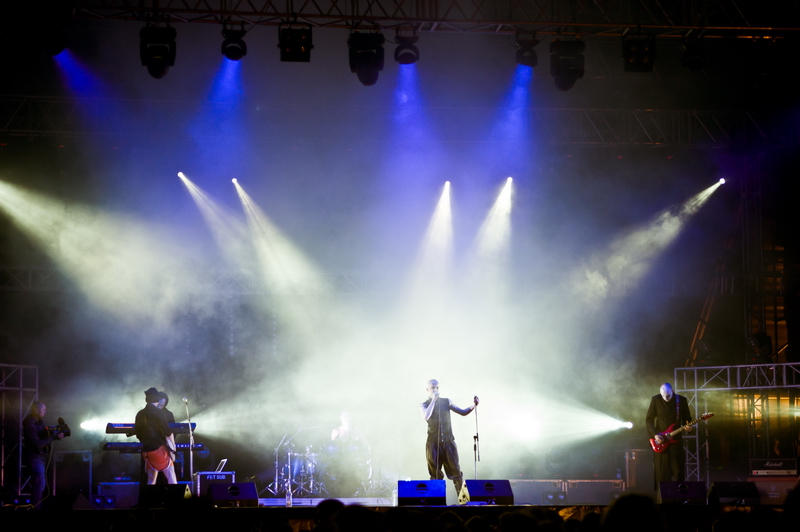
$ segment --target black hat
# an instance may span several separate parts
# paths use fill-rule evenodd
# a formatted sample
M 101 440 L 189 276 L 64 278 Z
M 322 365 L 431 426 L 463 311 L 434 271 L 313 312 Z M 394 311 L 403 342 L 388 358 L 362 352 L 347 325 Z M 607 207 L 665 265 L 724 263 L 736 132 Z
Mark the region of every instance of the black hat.
M 144 392 L 146 397 L 146 403 L 153 403 L 158 402 L 160 398 L 158 390 L 153 386 Z

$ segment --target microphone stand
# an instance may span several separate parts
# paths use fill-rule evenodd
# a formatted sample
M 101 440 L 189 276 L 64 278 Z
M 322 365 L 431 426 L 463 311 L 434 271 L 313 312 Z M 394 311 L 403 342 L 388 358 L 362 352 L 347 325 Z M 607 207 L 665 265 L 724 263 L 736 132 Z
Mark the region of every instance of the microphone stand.
M 477 481 L 477 471 L 477 464 L 480 460 L 479 434 L 478 426 L 478 422 L 477 405 L 474 410 L 475 416 L 476 433 L 473 437 L 474 441 L 473 447 L 474 455 L 474 476 Z
M 191 419 L 189 411 L 189 404 L 188 399 L 184 397 L 183 399 L 185 406 L 188 423 L 189 431 L 189 460 L 190 476 L 190 480 L 194 483 L 193 459 L 194 453 L 194 439 L 193 432 L 191 424 Z
M 436 465 L 436 477 L 438 480 L 438 475 L 440 474 L 441 464 L 441 440 L 442 436 L 441 415 L 441 405 L 439 401 L 439 397 L 438 393 L 435 397 L 438 418 L 437 423 L 438 427 L 437 446 L 437 454 L 435 463 Z

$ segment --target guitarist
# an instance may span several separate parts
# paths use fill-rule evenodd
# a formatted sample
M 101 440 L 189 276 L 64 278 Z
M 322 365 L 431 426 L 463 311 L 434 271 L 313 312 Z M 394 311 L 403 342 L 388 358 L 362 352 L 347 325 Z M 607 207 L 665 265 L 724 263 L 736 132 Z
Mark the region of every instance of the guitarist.
M 170 453 L 171 463 L 165 472 L 164 477 L 168 479 L 171 478 L 177 478 L 175 473 L 174 466 L 176 455 L 176 449 L 175 434 L 170 434 L 167 438 L 167 448 Z M 172 424 L 176 423 L 175 416 L 167 407 L 169 400 L 168 394 L 163 391 L 159 391 L 159 401 L 157 405 L 167 423 Z
M 146 407 L 137 413 L 134 426 L 136 436 L 142 444 L 142 455 L 147 475 L 147 484 L 155 484 L 160 471 L 164 472 L 168 484 L 176 484 L 177 480 L 175 476 L 172 457 L 167 447 L 167 439 L 172 433 L 158 405 L 160 399 L 159 392 L 156 388 L 152 387 L 145 391 Z
M 688 403 L 685 397 L 675 394 L 670 383 L 663 383 L 659 394 L 652 397 L 646 418 L 646 424 L 649 435 L 660 444 L 668 441 L 668 437 L 661 434 L 670 430 L 674 430 L 691 422 L 692 417 Z M 682 432 L 674 437 L 676 443 L 669 445 L 665 451 L 660 453 L 654 453 L 654 478 L 657 489 L 661 481 L 685 481 L 685 456 L 682 441 Z M 690 432 L 691 426 L 684 430 Z

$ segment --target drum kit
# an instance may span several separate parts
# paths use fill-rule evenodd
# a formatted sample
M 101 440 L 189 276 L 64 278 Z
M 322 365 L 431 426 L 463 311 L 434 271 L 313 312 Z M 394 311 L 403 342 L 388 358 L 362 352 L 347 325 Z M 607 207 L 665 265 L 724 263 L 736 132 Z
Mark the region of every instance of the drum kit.
M 303 445 L 294 442 L 294 437 L 286 434 L 275 450 L 275 481 L 265 489 L 278 498 L 284 496 L 289 488 L 295 497 L 362 497 L 371 496 L 374 492 L 371 454 L 369 445 L 360 440 L 347 441 L 337 440 Z

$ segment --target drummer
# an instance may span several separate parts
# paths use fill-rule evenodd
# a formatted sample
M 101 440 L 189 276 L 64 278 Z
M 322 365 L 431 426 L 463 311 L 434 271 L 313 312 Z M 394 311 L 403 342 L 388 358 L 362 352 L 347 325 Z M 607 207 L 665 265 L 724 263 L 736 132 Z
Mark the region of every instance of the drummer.
M 351 424 L 351 415 L 347 410 L 340 414 L 340 425 L 331 431 L 331 441 L 328 446 L 326 473 L 327 477 L 326 485 L 329 493 L 333 496 L 347 497 L 362 496 L 369 490 L 368 484 L 371 478 L 371 469 L 370 446 L 365 434 Z
M 353 427 L 351 420 L 351 414 L 347 411 L 343 411 L 340 416 L 340 425 L 332 430 L 331 435 L 331 441 L 333 446 L 340 451 L 359 452 L 365 452 L 369 453 L 370 449 L 369 442 L 364 433 L 360 429 Z
M 340 416 L 340 425 L 332 430 L 331 437 L 331 441 L 339 441 L 344 442 L 365 440 L 360 430 L 353 429 L 351 422 L 351 414 L 347 411 L 343 411 Z

